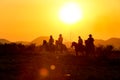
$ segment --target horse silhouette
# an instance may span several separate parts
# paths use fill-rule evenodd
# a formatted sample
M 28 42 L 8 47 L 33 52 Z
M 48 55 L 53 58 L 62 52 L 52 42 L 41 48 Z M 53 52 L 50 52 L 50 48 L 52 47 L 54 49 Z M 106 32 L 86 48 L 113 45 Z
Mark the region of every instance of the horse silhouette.
M 74 42 L 73 41 L 71 47 L 74 47 L 75 49 L 76 56 L 80 55 L 78 54 L 81 53 L 82 57 L 85 53 L 84 54 L 85 50 L 85 46 L 83 45 L 79 45 L 78 43 Z
M 58 52 L 62 53 L 67 51 L 67 48 L 65 44 L 59 44 L 58 40 L 56 40 L 55 47 L 56 52 Z
M 88 56 L 93 56 L 95 51 L 95 47 L 93 43 L 92 45 L 88 40 L 85 40 L 85 51 Z
M 41 50 L 41 51 L 45 51 L 53 53 L 58 52 L 62 53 L 66 51 L 67 51 L 67 49 L 66 45 L 62 44 L 56 44 L 58 43 L 54 44 L 50 44 L 45 40 L 43 40 L 43 45 L 40 46 Z

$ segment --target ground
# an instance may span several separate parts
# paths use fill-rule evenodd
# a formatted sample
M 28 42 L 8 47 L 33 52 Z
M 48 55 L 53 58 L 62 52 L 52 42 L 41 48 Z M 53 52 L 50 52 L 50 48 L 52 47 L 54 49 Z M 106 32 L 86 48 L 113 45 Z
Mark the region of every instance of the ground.
M 15 53 L 17 54 L 11 54 L 13 55 L 8 54 L 2 55 L 0 57 L 0 76 L 1 80 L 120 80 L 120 61 L 119 57 L 118 59 L 107 60 L 109 59 L 99 59 L 87 57 L 83 57 L 79 56 L 77 57 L 74 55 L 69 54 L 63 55 L 59 54 L 45 53 L 37 54 L 39 53 L 29 54 L 19 54 Z

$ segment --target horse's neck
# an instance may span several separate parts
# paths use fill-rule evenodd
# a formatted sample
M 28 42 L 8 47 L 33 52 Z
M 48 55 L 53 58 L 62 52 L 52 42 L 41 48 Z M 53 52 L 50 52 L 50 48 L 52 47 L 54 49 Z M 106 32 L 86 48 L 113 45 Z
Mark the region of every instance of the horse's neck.
M 75 46 L 79 46 L 76 42 L 75 45 Z

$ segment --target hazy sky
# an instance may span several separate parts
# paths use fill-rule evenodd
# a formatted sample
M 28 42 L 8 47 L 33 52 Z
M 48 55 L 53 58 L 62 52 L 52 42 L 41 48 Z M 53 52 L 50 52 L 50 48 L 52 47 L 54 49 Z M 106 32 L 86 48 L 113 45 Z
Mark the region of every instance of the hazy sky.
M 62 33 L 65 40 L 69 40 L 71 35 L 72 40 L 76 40 L 79 38 L 76 36 L 80 35 L 83 39 L 86 39 L 87 38 L 89 33 L 93 34 L 94 38 L 99 39 L 107 39 L 111 37 L 120 37 L 120 0 L 0 0 L 0 38 L 4 38 L 7 39 L 11 41 L 30 41 L 40 36 L 46 36 L 53 35 L 54 38 L 57 39 L 59 34 Z M 59 18 L 59 11 L 61 7 L 62 7 L 64 3 L 70 2 L 72 1 L 78 3 L 80 6 L 82 11 L 83 17 L 80 21 L 72 25 L 69 25 L 62 22 Z

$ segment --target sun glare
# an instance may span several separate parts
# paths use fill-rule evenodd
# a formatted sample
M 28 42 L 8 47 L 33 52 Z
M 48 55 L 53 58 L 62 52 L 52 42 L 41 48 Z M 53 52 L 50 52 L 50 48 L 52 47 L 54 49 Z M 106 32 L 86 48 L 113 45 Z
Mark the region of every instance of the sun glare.
M 80 8 L 79 4 L 75 3 L 71 3 L 73 2 L 69 3 L 68 3 L 62 6 L 62 8 L 61 8 L 59 13 L 60 21 L 61 19 L 64 23 L 71 24 L 76 23 L 78 21 L 82 19 L 82 10 Z

